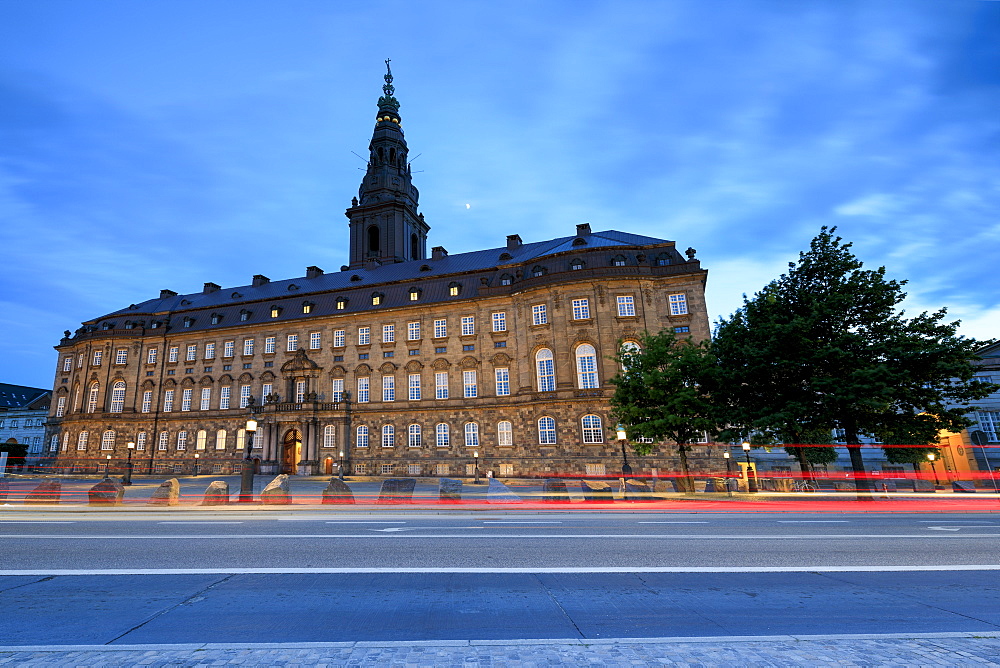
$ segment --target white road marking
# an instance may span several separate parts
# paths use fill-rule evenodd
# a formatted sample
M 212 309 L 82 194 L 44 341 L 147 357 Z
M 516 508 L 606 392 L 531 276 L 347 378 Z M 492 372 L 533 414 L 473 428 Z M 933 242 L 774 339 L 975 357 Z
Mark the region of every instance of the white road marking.
M 638 524 L 705 524 L 710 523 L 707 521 L 639 521 Z
M 390 527 L 392 528 L 372 529 L 367 529 L 368 531 L 385 532 L 396 532 L 418 530 L 414 527 L 407 528 L 403 527 Z
M 483 520 L 483 524 L 561 524 L 561 521 L 531 521 L 527 520 L 523 521 L 509 521 L 487 520 Z
M 121 535 L 11 534 L 0 534 L 0 538 L 11 539 L 103 540 L 169 540 L 202 539 L 346 539 L 402 538 L 421 539 L 464 538 L 508 540 L 513 539 L 553 539 L 620 540 L 624 539 L 661 540 L 749 540 L 754 541 L 771 540 L 864 539 L 919 539 L 923 540 L 942 539 L 999 538 L 1000 532 L 969 534 L 952 533 L 942 534 L 786 534 L 764 535 L 755 534 L 735 535 L 702 533 L 682 534 L 502 534 L 480 535 L 422 533 L 417 535 L 397 533 L 382 533 L 379 537 L 364 533 L 358 534 L 195 534 Z M 410 528 L 370 529 L 370 531 L 429 531 L 425 528 Z M 443 530 L 452 530 L 452 527 L 439 527 Z
M 8 521 L 0 521 L 0 524 L 70 524 L 77 523 L 74 521 L 58 521 L 52 520 L 24 521 L 10 520 Z
M 213 521 L 208 520 L 204 521 L 165 521 L 157 522 L 157 524 L 166 525 L 216 525 L 223 524 L 221 525 L 241 524 L 244 522 L 240 521 Z
M 82 576 L 105 575 L 180 575 L 203 574 L 368 574 L 395 573 L 458 573 L 481 574 L 524 573 L 556 573 L 575 574 L 598 573 L 712 573 L 867 572 L 938 572 L 961 571 L 1000 571 L 1000 564 L 957 565 L 869 566 L 729 566 L 707 567 L 698 566 L 652 567 L 631 566 L 617 567 L 595 566 L 566 567 L 351 567 L 261 568 L 237 566 L 226 568 L 189 568 L 165 569 L 161 568 L 111 569 L 15 569 L 0 570 L 0 576 Z
M 928 526 L 927 528 L 928 530 L 951 531 L 958 531 L 963 527 L 956 527 L 934 526 Z
M 779 523 L 849 523 L 849 521 L 845 520 L 778 520 Z
M 326 521 L 325 524 L 392 524 L 405 524 L 405 521 Z

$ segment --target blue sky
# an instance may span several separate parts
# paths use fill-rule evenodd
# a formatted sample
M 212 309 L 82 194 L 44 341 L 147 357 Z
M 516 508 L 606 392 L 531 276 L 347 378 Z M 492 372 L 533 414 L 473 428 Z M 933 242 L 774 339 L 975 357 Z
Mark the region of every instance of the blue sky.
M 836 225 L 866 265 L 909 280 L 908 312 L 947 307 L 967 336 L 1000 336 L 1000 2 L 984 0 L 906 1 L 847 0 L 598 2 L 378 2 L 211 0 L 6 0 L 0 6 L 0 244 L 5 250 L 0 317 L 0 356 L 3 382 L 51 388 L 59 337 L 82 321 L 158 295 L 160 288 L 196 293 L 206 281 L 237 287 L 259 272 L 275 279 L 301 276 L 308 264 L 334 271 L 347 261 L 347 207 L 358 186 L 372 129 L 386 58 L 391 58 L 402 119 L 432 243 L 455 253 L 503 245 L 507 234 L 518 233 L 527 241 L 570 235 L 579 222 L 676 240 L 681 249 L 693 246 L 709 272 L 708 305 L 713 320 L 738 308 L 743 293 L 753 293 L 784 270 L 823 225 Z

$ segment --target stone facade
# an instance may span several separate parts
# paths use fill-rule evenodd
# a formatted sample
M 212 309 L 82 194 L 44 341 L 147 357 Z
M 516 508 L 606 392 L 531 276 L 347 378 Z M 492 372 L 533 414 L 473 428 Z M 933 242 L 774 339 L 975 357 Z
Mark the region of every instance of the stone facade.
M 707 273 L 689 248 L 683 256 L 671 241 L 614 231 L 594 232 L 584 223 L 570 236 L 527 244 L 512 234 L 503 247 L 449 256 L 443 246 L 424 256 L 427 227 L 417 205 L 389 74 L 386 95 L 381 98 L 368 171 L 348 213 L 351 261 L 335 274 L 310 266 L 305 277 L 274 282 L 258 274 L 250 285 L 225 290 L 209 282 L 200 293 L 180 295 L 165 289 L 159 297 L 88 322 L 60 340 L 49 440 L 52 463 L 60 469 L 92 470 L 111 454 L 117 466 L 132 440 L 137 473 L 191 473 L 197 452 L 202 473 L 232 473 L 242 465 L 247 417 L 258 422 L 252 453 L 262 473 L 334 473 L 342 459 L 349 473 L 464 476 L 478 454 L 480 469 L 504 476 L 579 474 L 616 470 L 621 458 L 607 411 L 621 343 L 666 328 L 699 340 L 710 336 L 703 291 Z M 636 462 L 641 469 L 672 470 L 671 447 Z M 696 448 L 691 462 L 709 469 L 706 450 Z

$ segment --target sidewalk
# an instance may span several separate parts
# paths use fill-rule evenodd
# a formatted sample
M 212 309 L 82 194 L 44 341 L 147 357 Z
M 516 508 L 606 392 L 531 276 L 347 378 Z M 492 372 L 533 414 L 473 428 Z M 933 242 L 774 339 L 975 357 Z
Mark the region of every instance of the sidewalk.
M 642 666 L 682 665 L 687 666 L 950 666 L 1000 666 L 1000 633 L 923 633 L 904 635 L 857 635 L 612 639 L 580 640 L 380 641 L 346 643 L 230 644 L 0 647 L 0 665 L 35 666 L 131 665 L 152 666 L 223 666 L 227 665 L 308 666 L 407 666 L 520 667 L 561 665 Z

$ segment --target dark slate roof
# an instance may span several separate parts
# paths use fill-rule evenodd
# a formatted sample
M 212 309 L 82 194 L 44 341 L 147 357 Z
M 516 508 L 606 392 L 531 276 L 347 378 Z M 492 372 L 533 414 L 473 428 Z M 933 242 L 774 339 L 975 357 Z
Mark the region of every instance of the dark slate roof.
M 505 265 L 529 265 L 539 258 L 573 250 L 582 251 L 604 248 L 661 245 L 673 243 L 666 240 L 641 235 L 609 230 L 585 235 L 586 245 L 573 246 L 578 236 L 572 236 L 524 244 L 514 248 L 501 247 L 446 256 L 438 260 L 426 259 L 327 273 L 311 278 L 303 277 L 269 282 L 258 286 L 249 285 L 222 289 L 206 294 L 201 292 L 153 299 L 113 312 L 94 321 L 120 316 L 230 307 L 244 303 L 310 296 L 319 305 L 320 294 L 376 286 L 388 296 L 393 284 L 496 268 Z M 510 253 L 511 260 L 499 260 L 502 253 Z M 409 286 L 395 286 L 396 290 L 406 290 Z M 429 271 L 419 270 L 424 265 L 430 267 Z M 331 294 L 325 296 L 332 301 L 335 297 Z M 262 321 L 255 316 L 251 321 Z M 354 275 L 361 279 L 352 281 Z
M 51 391 L 45 389 L 1 383 L 0 384 L 0 409 L 25 409 L 30 407 L 33 402 Z

